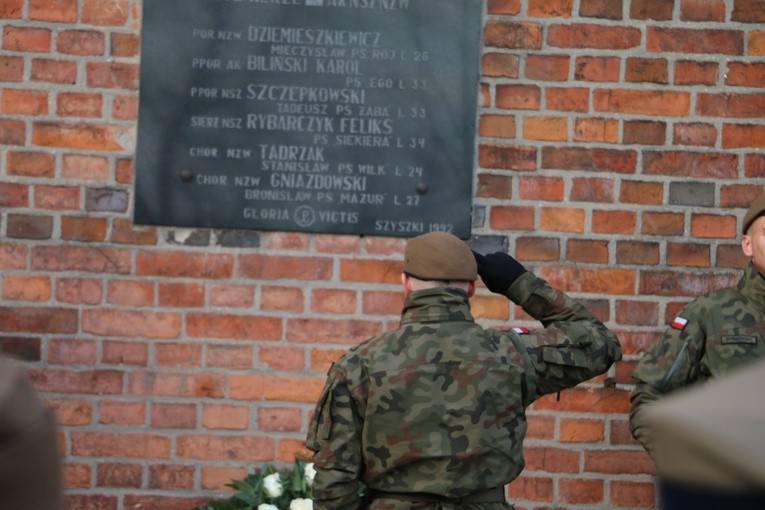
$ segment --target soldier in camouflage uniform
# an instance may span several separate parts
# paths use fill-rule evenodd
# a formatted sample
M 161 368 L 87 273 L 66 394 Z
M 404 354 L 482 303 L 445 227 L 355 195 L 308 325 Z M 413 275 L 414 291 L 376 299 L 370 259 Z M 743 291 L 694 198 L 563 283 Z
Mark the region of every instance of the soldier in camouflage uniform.
M 504 485 L 516 478 L 524 467 L 522 445 L 526 429 L 525 409 L 540 396 L 564 390 L 604 372 L 622 355 L 617 337 L 581 305 L 530 272 L 509 255 L 499 252 L 484 256 L 472 253 L 465 243 L 450 234 L 435 232 L 413 238 L 407 243 L 402 281 L 406 298 L 399 327 L 354 346 L 331 367 L 311 423 L 306 445 L 315 452 L 314 509 L 370 509 L 379 510 L 429 509 L 490 509 L 513 508 L 505 502 Z M 544 325 L 544 329 L 530 331 L 520 328 L 504 331 L 481 328 L 471 316 L 468 298 L 473 295 L 478 273 L 490 291 L 504 295 Z M 361 484 L 366 488 L 366 502 L 356 496 Z
M 754 202 L 744 216 L 741 245 L 744 253 L 751 262 L 736 286 L 716 291 L 696 299 L 685 307 L 656 343 L 644 354 L 632 374 L 637 383 L 631 397 L 630 428 L 634 437 L 651 453 L 651 441 L 650 428 L 645 425 L 644 412 L 647 406 L 675 390 L 728 372 L 751 361 L 765 357 L 765 245 L 765 195 Z

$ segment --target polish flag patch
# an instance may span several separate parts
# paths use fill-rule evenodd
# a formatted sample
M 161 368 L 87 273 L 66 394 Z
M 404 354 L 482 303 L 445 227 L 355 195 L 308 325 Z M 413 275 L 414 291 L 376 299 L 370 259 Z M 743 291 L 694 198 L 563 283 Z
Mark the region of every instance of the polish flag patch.
M 678 316 L 676 316 L 671 324 L 671 327 L 675 329 L 682 330 L 684 329 L 688 322 L 688 319 Z
M 529 329 L 522 327 L 513 327 L 512 330 L 513 331 L 518 334 L 527 334 L 529 333 Z

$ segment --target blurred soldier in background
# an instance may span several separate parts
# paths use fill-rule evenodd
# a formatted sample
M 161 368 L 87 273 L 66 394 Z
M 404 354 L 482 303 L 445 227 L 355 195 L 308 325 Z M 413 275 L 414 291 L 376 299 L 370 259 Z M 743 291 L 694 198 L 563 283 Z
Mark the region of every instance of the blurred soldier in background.
M 526 430 L 525 409 L 540 396 L 569 388 L 604 372 L 622 355 L 617 337 L 580 304 L 528 271 L 510 255 L 499 252 L 485 256 L 472 253 L 467 244 L 449 233 L 433 232 L 410 239 L 406 247 L 402 282 L 405 300 L 400 326 L 353 347 L 329 369 L 328 379 L 309 428 L 307 447 L 314 451 L 316 474 L 312 488 L 315 509 L 487 509 L 508 508 L 503 487 L 520 474 L 524 466 L 522 446 Z M 531 331 L 519 327 L 505 331 L 481 328 L 472 317 L 469 304 L 479 274 L 490 291 L 505 296 L 545 326 Z M 361 483 L 367 488 L 367 502 L 356 496 Z
M 60 508 L 62 487 L 59 452 L 57 447 L 55 422 L 52 413 L 46 408 L 27 377 L 24 367 L 12 360 L 0 356 L 0 510 L 56 510 Z
M 654 458 L 659 478 L 660 498 L 662 510 L 718 510 L 765 510 L 765 406 L 762 402 L 762 392 L 765 387 L 765 360 L 761 360 L 741 369 L 685 390 L 681 390 L 645 410 L 644 423 L 651 432 Z

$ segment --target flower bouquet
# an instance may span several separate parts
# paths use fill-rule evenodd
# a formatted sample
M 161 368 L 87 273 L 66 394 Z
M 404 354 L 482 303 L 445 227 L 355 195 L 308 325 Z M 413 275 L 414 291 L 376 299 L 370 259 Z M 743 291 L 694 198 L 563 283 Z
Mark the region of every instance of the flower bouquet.
M 313 464 L 296 458 L 293 468 L 277 469 L 270 465 L 264 466 L 242 480 L 234 480 L 227 485 L 237 490 L 233 496 L 224 500 L 210 502 L 206 505 L 197 507 L 193 510 L 312 510 L 311 487 L 315 473 Z

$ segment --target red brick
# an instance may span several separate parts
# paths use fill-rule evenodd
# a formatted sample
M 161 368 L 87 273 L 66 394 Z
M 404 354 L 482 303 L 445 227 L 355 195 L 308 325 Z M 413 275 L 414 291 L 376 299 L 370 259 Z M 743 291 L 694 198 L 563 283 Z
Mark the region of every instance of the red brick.
M 400 313 L 403 307 L 404 298 L 402 293 L 398 291 L 376 291 L 368 290 L 363 293 L 362 300 L 362 313 L 366 315 L 396 315 Z
M 311 311 L 316 313 L 337 314 L 351 314 L 355 312 L 357 307 L 357 293 L 353 290 L 331 289 L 316 289 L 311 292 L 310 298 L 311 302 Z
M 736 55 L 743 55 L 744 49 L 743 31 L 732 30 L 698 29 L 652 27 L 648 26 L 646 34 L 646 49 L 651 52 L 678 53 L 692 53 Z
M 289 341 L 305 343 L 309 342 L 316 343 L 349 343 L 353 344 L 370 337 L 381 332 L 381 325 L 378 321 L 366 320 L 346 320 L 312 319 L 308 318 L 304 319 L 288 319 L 286 336 Z
M 485 145 L 483 144 L 479 146 L 479 166 L 486 168 L 491 168 L 513 170 L 532 170 L 536 169 L 536 149 L 532 147 L 505 145 Z
M 584 88 L 564 87 L 548 87 L 546 94 L 546 104 L 548 110 L 569 111 L 580 112 L 585 113 L 589 111 L 589 99 L 590 95 L 589 90 Z
M 502 299 L 495 299 L 499 296 L 489 296 L 475 295 L 471 300 L 471 313 L 477 318 L 495 320 L 507 321 L 510 315 L 507 301 Z
M 595 89 L 593 103 L 595 111 L 630 114 L 672 116 L 687 116 L 690 112 L 690 93 L 667 90 Z
M 641 264 L 655 265 L 659 263 L 660 252 L 658 243 L 639 241 L 619 241 L 617 244 L 617 262 L 620 264 L 634 264 L 643 265 Z
M 624 135 L 623 140 L 625 144 L 654 145 L 664 145 L 666 138 L 666 123 L 653 121 L 624 121 Z
M 9 25 L 5 25 L 3 29 L 2 40 L 2 48 L 11 51 L 34 52 L 49 52 L 51 49 L 51 31 L 45 28 L 31 27 L 21 27 Z
M 118 120 L 137 120 L 138 102 L 138 97 L 120 96 L 116 96 L 112 103 L 112 118 Z
M 260 316 L 254 317 L 246 315 L 220 314 L 210 313 L 189 313 L 186 318 L 186 334 L 192 338 L 223 338 L 245 340 L 279 340 L 282 336 L 282 319 L 275 317 Z
M 99 423 L 105 425 L 140 426 L 146 424 L 147 406 L 144 402 L 138 402 L 111 400 L 102 400 L 98 405 L 98 409 Z
M 519 237 L 516 242 L 515 256 L 520 260 L 525 261 L 556 261 L 560 259 L 560 242 L 558 239 L 545 237 Z
M 130 487 L 136 488 L 142 486 L 142 473 L 143 469 L 140 464 L 110 463 L 98 464 L 97 471 L 97 478 L 96 485 L 99 487 L 119 487 L 123 488 Z
M 765 31 L 753 31 L 749 33 L 747 44 L 747 54 L 754 56 L 760 56 L 765 55 Z
M 79 210 L 81 206 L 80 197 L 81 188 L 77 187 L 53 186 L 38 185 L 35 188 L 34 206 L 40 209 L 58 210 L 63 211 L 68 210 L 70 211 Z
M 748 23 L 761 23 L 765 22 L 765 6 L 760 0 L 734 0 L 733 10 L 731 18 L 734 21 L 738 21 Z
M 76 333 L 79 325 L 77 310 L 62 307 L 52 308 L 42 307 L 26 308 L 0 307 L 0 324 L 3 324 L 3 331 L 10 332 L 53 333 Z
M 26 268 L 27 249 L 24 245 L 16 244 L 0 243 L 0 269 L 22 269 Z M 0 186 L 0 191 L 2 190 L 2 186 Z
M 546 279 L 555 287 L 561 288 L 571 292 L 583 292 L 597 294 L 632 294 L 634 291 L 636 278 L 635 271 L 626 269 L 571 267 L 561 267 L 547 266 L 540 271 L 541 276 Z
M 526 445 L 524 448 L 524 455 L 526 463 L 525 470 L 529 472 L 539 471 L 561 473 L 575 473 L 579 471 L 580 455 L 579 451 L 545 446 L 536 446 Z
M 634 508 L 638 507 L 649 508 L 654 508 L 655 504 L 655 488 L 653 483 L 649 482 L 644 482 L 617 480 L 614 480 L 610 482 L 609 498 L 611 503 L 619 507 L 625 507 Z
M 310 246 L 310 237 L 306 234 L 287 232 L 267 232 L 262 234 L 262 243 L 265 248 L 276 250 L 293 250 L 308 251 Z
M 102 98 L 100 94 L 88 93 L 61 93 L 57 95 L 57 115 L 64 117 L 69 116 L 98 118 L 102 116 L 103 106 Z
M 695 297 L 723 287 L 736 285 L 737 277 L 734 273 L 723 274 L 697 273 L 662 271 L 643 271 L 640 278 L 639 289 L 640 294 L 645 295 L 680 297 L 680 296 Z
M 527 207 L 499 206 L 493 206 L 490 211 L 489 222 L 492 229 L 499 230 L 534 230 L 534 212 L 533 208 Z
M 527 140 L 544 141 L 566 141 L 568 138 L 568 122 L 566 118 L 560 117 L 544 116 L 546 117 L 523 117 L 523 138 Z
M 310 367 L 312 371 L 325 374 L 329 368 L 332 362 L 336 361 L 340 356 L 346 352 L 346 349 L 329 349 L 313 348 L 310 353 Z
M 714 178 L 736 179 L 738 172 L 738 158 L 736 154 L 720 153 L 698 153 L 674 151 L 667 152 L 644 152 L 643 157 L 643 173 L 647 175 L 667 175 L 677 177 Z
M 42 122 L 33 124 L 32 141 L 37 145 L 52 147 L 88 150 L 119 151 L 125 149 L 119 141 L 126 129 L 121 127 L 104 125 L 84 124 L 68 124 L 52 122 Z
M 136 274 L 143 276 L 151 276 L 208 278 L 228 278 L 233 276 L 233 256 L 226 254 L 216 254 L 196 253 L 177 251 L 159 251 L 155 252 L 139 252 L 136 259 Z M 244 268 L 239 271 L 247 274 L 239 276 L 246 276 L 250 272 Z M 245 266 L 249 259 L 243 259 Z
M 396 284 L 400 282 L 400 275 L 403 269 L 401 261 L 397 260 L 393 261 L 366 259 L 345 259 L 340 261 L 340 279 L 343 281 L 352 281 L 374 283 L 385 283 Z
M 159 367 L 196 367 L 200 366 L 202 355 L 202 346 L 198 344 L 185 343 L 157 343 L 155 346 L 155 364 Z
M 91 486 L 92 471 L 90 465 L 77 463 L 67 462 L 62 467 L 62 475 L 64 486 L 70 489 L 74 489 L 81 488 L 86 489 Z M 84 508 L 95 509 L 101 507 L 93 506 L 81 506 L 67 505 L 67 508 Z M 74 497 L 64 497 L 67 501 L 71 502 Z M 116 498 L 113 505 L 116 509 Z M 80 497 L 84 500 L 84 496 Z
M 585 214 L 583 209 L 574 208 L 552 207 L 542 207 L 540 214 L 540 228 L 543 230 L 559 232 L 571 232 L 582 233 L 584 229 Z
M 630 5 L 630 18 L 644 20 L 658 20 L 663 21 L 672 19 L 674 4 L 674 0 L 631 0 Z
M 117 496 L 87 495 L 67 494 L 64 498 L 64 510 L 81 510 L 85 509 L 92 510 L 117 510 L 118 500 Z
M 25 135 L 26 129 L 23 121 L 0 119 L 0 144 L 7 145 L 23 145 L 25 142 Z
M 297 371 L 304 369 L 304 362 L 305 352 L 302 347 L 288 347 L 281 345 L 267 346 L 269 345 L 261 345 L 258 351 L 258 361 L 266 365 L 272 370 L 291 371 Z
M 572 479 L 562 479 L 559 481 L 558 492 L 561 502 L 565 503 L 582 504 L 596 504 L 602 502 L 604 498 L 604 480 L 599 480 L 570 478 Z
M 354 254 L 359 252 L 361 242 L 361 238 L 357 236 L 345 235 L 329 235 L 324 234 L 316 236 L 314 248 L 318 253 L 331 253 Z
M 116 33 L 114 32 L 110 34 L 110 39 L 111 55 L 117 57 L 135 57 L 139 55 L 140 49 L 140 40 L 137 34 L 133 33 Z
M 97 88 L 138 90 L 138 65 L 118 62 L 110 62 L 91 62 L 86 64 L 86 80 L 88 87 Z
M 195 468 L 192 466 L 165 464 L 154 464 L 149 466 L 149 478 L 148 487 L 152 489 L 194 489 L 194 484 Z
M 569 199 L 573 201 L 582 202 L 613 203 L 615 196 L 615 183 L 613 179 L 601 178 L 573 178 Z
M 92 334 L 112 336 L 135 336 L 151 338 L 178 338 L 181 333 L 181 316 L 177 314 L 161 312 L 122 310 L 103 308 L 90 310 L 85 310 L 82 315 L 82 330 Z
M 130 5 L 129 0 L 83 0 L 82 15 L 82 23 L 106 26 L 117 26 L 126 24 L 130 14 Z
M 49 367 L 43 370 L 34 369 L 29 372 L 37 390 L 44 392 L 53 392 L 63 394 L 95 394 L 100 395 L 117 394 L 122 391 L 122 372 L 114 370 L 95 370 L 81 371 L 53 369 Z
M 10 208 L 13 207 L 28 207 L 29 203 L 29 186 L 20 184 L 4 183 L 0 183 L 0 207 Z
M 722 268 L 726 268 L 745 269 L 749 263 L 749 259 L 742 253 L 740 245 L 736 244 L 736 245 L 717 245 L 716 266 Z
M 684 21 L 697 21 L 699 22 L 708 21 L 725 22 L 726 6 L 724 0 L 681 0 L 680 19 Z
M 165 496 L 143 495 L 135 495 L 129 494 L 124 497 L 124 503 L 126 508 L 146 510 L 185 510 L 199 506 L 206 506 L 209 501 L 209 497 L 202 496 L 196 497 Z M 96 510 L 89 507 L 88 510 Z
M 761 87 L 765 86 L 765 63 L 757 62 L 732 62 L 728 64 L 728 70 L 726 74 L 726 85 L 734 86 L 755 87 Z
M 160 306 L 187 308 L 202 307 L 205 303 L 205 286 L 200 283 L 191 283 L 161 282 L 159 285 L 159 290 L 158 294 Z
M 0 56 L 0 81 L 7 82 L 20 82 L 23 80 L 24 70 L 24 61 L 22 57 L 10 56 Z
M 136 307 L 140 307 L 151 306 L 155 302 L 154 297 L 155 287 L 154 283 L 149 281 L 127 280 L 110 280 L 107 284 L 107 302 L 112 304 Z
M 504 54 L 500 53 L 487 53 L 482 56 L 481 63 L 482 75 L 492 77 L 519 78 L 519 57 L 515 55 Z
M 604 421 L 602 419 L 568 418 L 562 417 L 560 421 L 560 441 L 574 443 L 597 443 L 603 441 L 605 433 Z
M 751 203 L 764 193 L 761 185 L 752 183 L 748 184 L 739 184 L 723 185 L 720 189 L 720 196 L 719 203 L 720 207 L 729 208 L 736 208 L 747 209 Z
M 723 125 L 722 140 L 722 144 L 724 148 L 755 148 L 760 149 L 765 148 L 765 126 L 758 124 L 743 125 L 729 124 Z
M 52 235 L 53 223 L 53 218 L 49 216 L 31 216 L 25 215 L 9 214 L 7 218 L 7 235 L 9 238 L 30 239 L 50 239 Z
M 33 20 L 66 23 L 72 23 L 76 21 L 77 17 L 77 0 L 30 0 L 29 5 L 29 18 Z
M 555 24 L 549 26 L 547 40 L 549 45 L 553 47 L 570 48 L 589 48 L 615 50 L 624 50 L 639 46 L 642 39 L 641 31 L 635 27 L 608 26 L 582 23 L 578 24 L 563 25 Z
M 2 295 L 3 299 L 14 301 L 32 301 L 45 302 L 49 300 L 51 295 L 52 286 L 50 278 L 45 276 L 23 275 L 6 275 L 2 277 Z
M 625 77 L 626 82 L 651 83 L 668 84 L 668 63 L 666 59 L 652 58 L 632 57 L 627 59 Z
M 595 210 L 592 214 L 592 232 L 597 233 L 626 234 L 635 234 L 637 223 L 637 213 L 633 211 L 605 210 Z
M 542 26 L 536 23 L 524 22 L 488 21 L 484 29 L 483 42 L 486 47 L 508 48 L 515 49 L 540 49 L 542 45 Z
M 717 130 L 715 126 L 710 124 L 694 123 L 681 123 L 673 125 L 673 145 L 684 145 L 714 147 L 716 145 L 717 137 Z
M 633 450 L 592 450 L 584 452 L 584 468 L 585 472 L 607 473 L 630 474 L 652 474 L 654 471 L 652 461 L 645 451 Z
M 539 110 L 541 103 L 541 89 L 533 85 L 498 85 L 496 88 L 496 94 L 495 101 L 498 108 L 514 110 Z
M 302 289 L 293 287 L 269 286 L 263 286 L 261 294 L 261 308 L 264 310 L 276 310 L 298 312 L 302 312 L 304 307 L 303 302 L 304 302 Z
M 133 342 L 126 342 L 104 341 L 103 348 L 102 362 L 108 364 L 112 364 L 146 366 L 148 361 L 148 348 L 145 343 Z
M 154 227 L 140 226 L 135 226 L 129 221 L 115 217 L 112 223 L 111 241 L 116 244 L 154 245 L 157 243 L 157 229 Z
M 60 399 L 50 399 L 46 400 L 46 406 L 54 411 L 58 425 L 69 426 L 75 426 L 90 425 L 93 417 L 93 406 L 91 401 L 78 399 L 66 398 Z
M 225 376 L 219 374 L 185 373 L 173 373 L 150 371 L 143 372 L 137 371 L 131 371 L 128 377 L 128 393 L 140 396 L 160 396 L 222 398 L 224 394 L 225 384 Z
M 483 173 L 478 173 L 478 185 L 476 191 L 477 197 L 492 198 L 497 198 L 508 199 L 512 198 L 512 179 L 508 176 Z
M 719 71 L 719 64 L 715 62 L 677 61 L 674 68 L 674 83 L 677 85 L 707 85 L 711 86 L 717 83 Z
M 261 280 L 291 279 L 310 280 L 326 280 L 332 277 L 332 259 L 327 257 L 272 256 L 255 254 L 251 255 L 243 255 L 239 257 L 237 276 Z
M 251 368 L 253 364 L 253 347 L 245 345 L 227 345 L 213 344 L 207 346 L 206 353 L 206 362 L 205 366 L 235 369 L 242 369 Z
M 518 177 L 519 187 L 519 197 L 525 200 L 541 200 L 559 202 L 564 200 L 565 183 L 563 179 L 558 177 L 524 176 Z
M 655 326 L 659 324 L 659 315 L 658 304 L 654 301 L 622 300 L 617 300 L 616 305 L 616 322 L 619 324 L 637 326 Z
M 244 406 L 206 404 L 203 408 L 203 412 L 202 425 L 207 429 L 246 430 L 249 424 L 249 413 L 248 408 Z
M 567 244 L 567 260 L 575 262 L 607 263 L 609 257 L 607 241 L 591 240 L 584 240 L 570 239 Z
M 23 13 L 24 0 L 4 0 L 0 5 L 0 18 L 11 19 L 19 19 L 22 17 Z
M 157 429 L 167 428 L 180 429 L 191 429 L 196 427 L 196 406 L 192 404 L 154 403 L 151 406 L 151 427 Z
M 549 169 L 603 171 L 622 173 L 634 173 L 637 163 L 637 152 L 630 150 L 594 149 L 557 147 L 544 147 L 542 153 L 542 168 Z
M 64 339 L 51 339 L 48 344 L 48 358 L 51 363 L 71 366 L 76 365 L 81 365 L 94 366 L 96 361 L 96 343 L 90 340 Z
M 680 213 L 672 213 L 652 212 L 648 211 L 643 214 L 643 225 L 641 233 L 645 235 L 680 235 L 684 233 L 684 216 Z
M 723 117 L 750 118 L 759 118 L 765 110 L 765 94 L 736 94 L 732 93 L 718 94 L 702 93 L 698 95 L 696 110 L 699 115 Z
M 621 20 L 623 17 L 623 2 L 620 0 L 581 0 L 579 15 L 583 17 L 591 17 L 616 20 Z
M 520 0 L 488 0 L 488 12 L 494 14 L 518 14 L 520 11 Z
M 721 238 L 736 239 L 738 235 L 738 230 L 736 227 L 736 217 L 728 215 L 726 216 L 710 214 L 692 214 L 691 219 L 691 236 L 701 238 Z
M 510 115 L 499 115 L 485 114 L 481 116 L 479 126 L 479 134 L 482 136 L 496 138 L 515 138 L 516 134 L 515 121 L 515 117 Z
M 667 248 L 667 266 L 681 266 L 710 267 L 710 247 L 707 245 L 676 243 L 668 243 Z
M 0 101 L 0 112 L 7 114 L 27 115 L 34 116 L 48 114 L 48 93 L 44 91 L 20 89 L 2 89 L 2 101 Z
M 86 241 L 101 241 L 105 240 L 107 226 L 105 218 L 75 217 L 66 216 L 61 218 L 61 238 L 67 240 Z
M 619 81 L 620 65 L 620 58 L 614 57 L 581 56 L 576 58 L 575 65 L 575 79 L 584 81 L 603 82 L 615 82 Z
M 528 3 L 527 14 L 531 17 L 562 17 L 567 18 L 571 16 L 572 12 L 572 6 L 573 0 L 529 0 Z
M 169 438 L 158 434 L 121 432 L 117 433 L 89 432 L 72 431 L 70 434 L 72 454 L 80 456 L 97 457 L 120 457 L 150 459 L 156 459 L 169 458 L 171 444 Z
M 298 407 L 260 407 L 257 412 L 258 425 L 260 430 L 272 432 L 297 432 L 301 431 L 302 413 Z
M 523 474 L 509 484 L 509 496 L 513 499 L 518 499 L 547 502 L 552 502 L 554 491 L 553 481 L 550 477 L 532 476 Z
M 566 55 L 527 55 L 525 65 L 525 77 L 528 79 L 546 81 L 564 81 L 568 79 L 569 75 L 569 65 L 570 57 Z
M 580 118 L 575 121 L 574 132 L 574 141 L 610 143 L 617 143 L 619 134 L 619 123 L 616 119 L 594 118 Z
M 56 47 L 60 53 L 79 56 L 102 56 L 105 52 L 105 36 L 102 32 L 91 30 L 64 30 L 57 34 L 56 39 Z
M 626 204 L 630 203 L 634 204 L 655 205 L 661 205 L 663 198 L 663 184 L 654 182 L 628 181 L 621 181 L 620 194 L 618 199 L 619 203 Z

